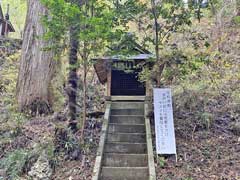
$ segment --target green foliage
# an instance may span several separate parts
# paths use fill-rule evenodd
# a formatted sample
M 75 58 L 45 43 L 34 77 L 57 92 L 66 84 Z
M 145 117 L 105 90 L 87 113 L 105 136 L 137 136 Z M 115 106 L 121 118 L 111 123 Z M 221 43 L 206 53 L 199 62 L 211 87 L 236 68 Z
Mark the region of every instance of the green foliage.
M 184 52 L 184 51 L 177 48 L 178 47 L 173 47 L 173 48 L 167 51 L 163 54 L 161 55 L 161 59 L 164 64 L 165 64 L 165 68 L 162 75 L 162 83 L 169 84 L 170 84 L 174 81 L 181 80 L 187 78 L 189 75 L 198 73 L 200 72 L 202 67 L 207 64 L 209 63 L 209 55 L 206 53 L 202 53 L 196 54 L 198 53 L 190 54 L 188 50 L 188 52 Z
M 72 158 L 71 155 L 74 151 L 76 151 L 80 152 L 80 141 L 74 133 L 68 128 L 59 124 L 56 131 L 55 136 L 54 143 L 54 147 L 53 145 L 55 156 L 57 153 L 60 157 L 60 155 L 67 157 L 65 156 Z
M 0 167 L 6 170 L 8 175 L 10 179 L 18 179 L 24 169 L 24 168 L 29 157 L 29 154 L 27 150 L 21 149 L 16 149 L 15 151 L 8 153 L 7 153 L 5 158 L 0 161 Z
M 158 156 L 157 158 L 157 162 L 160 167 L 162 168 L 166 165 L 166 161 L 164 157 Z
M 200 125 L 207 129 L 208 131 L 214 122 L 213 119 L 214 121 L 214 115 L 208 112 L 199 112 Z
M 45 142 L 40 142 L 42 143 L 36 144 L 36 145 L 33 151 L 32 150 L 33 154 L 34 154 L 38 156 L 41 154 L 46 154 L 48 160 L 49 160 L 51 167 L 55 168 L 58 164 L 59 160 L 59 158 L 60 157 L 56 156 L 56 148 L 53 142 L 50 139 Z
M 151 79 L 152 72 L 151 71 L 149 68 L 144 67 L 140 73 L 138 75 L 140 81 L 142 82 L 146 82 L 150 79 Z
M 42 3 L 49 9 L 51 18 L 47 15 L 43 17 L 42 18 L 43 23 L 46 27 L 47 33 L 45 33 L 44 38 L 53 41 L 53 46 L 48 48 L 53 48 L 56 50 L 61 50 L 61 48 L 63 48 L 60 43 L 66 37 L 65 35 L 71 25 L 78 23 L 76 20 L 80 13 L 78 7 L 74 4 L 69 3 L 64 0 L 41 0 Z
M 17 137 L 18 135 L 22 133 L 22 125 L 26 122 L 26 118 L 23 114 L 16 112 L 12 111 L 10 117 L 11 121 L 9 123 L 11 124 L 12 122 L 10 133 L 12 138 Z
M 171 35 L 181 29 L 180 27 L 184 25 L 191 25 L 191 12 L 188 8 L 184 8 L 184 3 L 181 1 L 171 1 L 167 0 L 159 2 L 152 0 L 152 4 L 150 10 L 148 5 L 146 5 L 146 7 L 150 13 L 146 13 L 144 16 L 143 20 L 147 19 L 149 20 L 141 23 L 146 23 L 144 24 L 146 25 L 142 26 L 141 31 L 145 32 L 146 36 L 144 39 L 144 43 L 149 43 L 155 46 L 155 45 L 159 45 L 161 47 L 165 44 L 167 44 L 169 39 Z M 153 21 L 154 21 L 157 20 L 157 29 Z M 153 34 L 158 33 L 158 38 L 157 40 L 155 35 Z
M 240 25 L 240 16 L 237 16 L 233 18 L 233 20 L 236 25 Z
M 116 24 L 116 25 L 120 26 L 122 25 L 125 27 L 129 28 L 128 26 L 128 22 L 137 20 L 137 15 L 138 15 L 142 12 L 146 10 L 146 4 L 145 4 L 138 0 L 128 0 L 124 1 L 118 2 L 118 4 L 115 4 L 116 8 L 116 15 L 114 19 Z
M 187 58 L 181 55 L 176 51 L 176 47 L 171 47 L 172 45 L 170 42 L 171 38 L 176 34 L 185 30 L 186 26 L 190 26 L 192 24 L 192 20 L 193 10 L 190 8 L 186 8 L 184 3 L 180 0 L 176 1 L 168 0 L 161 1 L 151 0 L 150 2 L 145 4 L 145 8 L 136 18 L 135 22 L 138 26 L 138 32 L 144 36 L 141 39 L 144 45 L 150 49 L 154 49 L 155 53 L 155 65 L 153 69 L 151 78 L 156 79 L 158 84 L 162 73 L 160 69 L 164 69 L 165 67 L 169 67 L 165 72 L 165 76 L 172 76 L 176 71 L 181 64 L 182 69 L 178 70 L 178 74 L 186 74 L 186 68 L 183 66 L 190 66 L 189 64 L 183 63 L 183 60 Z M 145 70 L 140 76 L 142 80 L 146 81 L 150 77 L 148 72 Z M 146 75 L 146 77 L 143 76 Z
M 107 47 L 111 45 L 112 42 L 120 39 L 126 28 L 126 24 L 128 21 L 126 17 L 132 15 L 133 8 L 130 7 L 128 15 L 120 16 L 118 12 L 119 9 L 124 9 L 121 7 L 117 7 L 109 0 L 92 0 L 83 2 L 81 1 L 50 0 L 40 0 L 46 6 L 49 11 L 49 15 L 44 17 L 42 19 L 47 31 L 44 38 L 51 41 L 52 43 L 51 47 L 47 47 L 46 50 L 50 49 L 55 50 L 58 57 L 69 42 L 69 34 L 70 36 L 70 41 L 75 39 L 75 48 L 77 48 L 79 62 L 70 63 L 69 70 L 76 68 L 83 68 L 82 77 L 84 96 L 84 110 L 82 111 L 86 113 L 86 96 L 88 87 L 87 78 L 90 68 L 93 63 L 92 58 L 103 54 Z M 133 1 L 127 1 L 123 6 L 125 7 L 133 5 Z M 86 117 L 85 113 L 82 122 L 82 126 L 83 128 Z
M 72 132 L 70 129 L 68 129 L 67 138 L 64 144 L 64 148 L 67 153 L 73 152 L 74 150 L 79 149 L 80 149 L 80 146 L 78 138 L 77 140 L 76 137 Z
M 0 73 L 0 84 L 4 89 L 1 94 L 0 105 L 1 110 L 4 109 L 4 113 L 0 115 L 0 132 L 3 131 L 9 131 L 10 137 L 13 138 L 21 134 L 21 130 L 22 126 L 26 121 L 27 119 L 25 115 L 21 113 L 18 112 L 17 105 L 15 100 L 16 86 L 17 75 L 18 69 L 18 65 L 17 61 L 19 57 L 19 53 L 15 53 L 17 54 L 10 55 L 4 59 L 3 69 Z
M 67 41 L 62 41 L 67 38 L 66 34 L 67 35 L 71 27 L 80 28 L 80 33 L 76 36 L 80 41 L 80 52 L 84 51 L 86 57 L 80 56 L 83 60 L 90 55 L 100 53 L 108 41 L 112 41 L 115 37 L 121 34 L 121 28 L 114 29 L 115 23 L 114 18 L 117 18 L 114 10 L 107 0 L 103 1 L 97 0 L 92 0 L 87 3 L 80 6 L 75 3 L 71 3 L 64 0 L 42 0 L 43 4 L 49 9 L 51 18 L 48 16 L 43 17 L 43 23 L 47 29 L 47 33 L 45 34 L 45 38 L 53 40 L 53 48 L 57 49 L 65 47 L 66 44 L 63 44 Z
M 19 179 L 23 173 L 25 173 L 29 171 L 34 163 L 36 162 L 40 155 L 44 153 L 47 157 L 50 163 L 50 164 L 53 168 L 57 166 L 58 160 L 58 158 L 55 153 L 55 148 L 54 144 L 50 141 L 46 141 L 46 142 L 37 143 L 35 144 L 33 149 L 17 149 L 11 152 L 5 154 L 5 156 L 0 162 L 0 168 L 6 170 L 9 179 Z

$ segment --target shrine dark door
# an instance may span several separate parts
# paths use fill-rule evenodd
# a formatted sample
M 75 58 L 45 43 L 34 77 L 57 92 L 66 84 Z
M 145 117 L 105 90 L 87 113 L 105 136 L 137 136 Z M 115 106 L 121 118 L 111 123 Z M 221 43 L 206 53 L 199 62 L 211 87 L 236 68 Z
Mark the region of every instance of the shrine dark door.
M 131 73 L 127 73 L 121 70 L 112 70 L 111 89 L 111 95 L 120 96 L 145 96 L 146 92 L 145 85 L 144 83 L 138 81 L 137 73 L 135 72 Z

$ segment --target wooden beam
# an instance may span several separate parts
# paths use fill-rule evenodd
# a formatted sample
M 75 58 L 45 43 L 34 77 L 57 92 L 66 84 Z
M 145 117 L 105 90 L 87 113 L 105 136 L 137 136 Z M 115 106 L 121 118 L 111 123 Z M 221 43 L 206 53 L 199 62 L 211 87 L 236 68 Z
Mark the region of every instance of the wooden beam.
M 145 101 L 145 97 L 147 96 L 111 96 L 111 100 L 114 101 Z
M 112 70 L 109 70 L 107 74 L 107 96 L 111 96 L 111 86 L 112 74 Z

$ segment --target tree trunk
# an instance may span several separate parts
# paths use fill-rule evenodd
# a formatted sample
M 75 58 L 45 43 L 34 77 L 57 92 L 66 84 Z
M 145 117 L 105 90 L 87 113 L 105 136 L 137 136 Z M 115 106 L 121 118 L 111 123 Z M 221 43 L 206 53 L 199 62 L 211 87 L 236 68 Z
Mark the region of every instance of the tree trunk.
M 45 41 L 42 37 L 45 32 L 43 25 L 41 23 L 41 19 L 42 15 L 46 15 L 47 11 L 45 7 L 40 3 L 40 0 L 28 0 L 28 9 L 26 23 L 24 31 L 22 50 L 18 79 L 17 86 L 17 99 L 20 111 L 29 112 L 33 115 L 40 114 L 48 114 L 51 110 L 52 101 L 51 97 L 50 86 L 54 71 L 55 63 L 53 59 L 54 53 L 51 51 L 45 51 L 42 49 L 50 45 L 50 42 Z
M 240 16 L 240 0 L 236 0 L 236 4 L 237 16 Z
M 73 131 L 77 130 L 77 117 L 76 113 L 77 101 L 77 88 L 78 82 L 77 71 L 78 53 L 79 45 L 79 41 L 78 36 L 79 30 L 78 26 L 74 26 L 76 27 L 71 27 L 70 32 L 70 50 L 69 63 L 70 69 L 68 83 L 70 88 L 68 93 L 69 101 L 69 111 L 70 121 L 69 126 Z
M 83 75 L 83 102 L 84 100 L 83 105 L 83 118 L 82 127 L 82 131 L 81 133 L 83 138 L 84 132 L 85 124 L 87 116 L 87 62 L 86 58 L 87 59 L 85 55 L 84 57 L 86 59 L 82 60 L 84 61 L 83 64 L 84 62 L 83 67 L 83 72 L 84 70 Z
M 209 0 L 210 6 L 211 6 L 211 10 L 214 17 L 216 14 L 216 8 L 212 0 Z
M 155 0 L 151 0 L 151 7 L 154 20 L 155 30 L 155 48 L 156 60 L 156 64 L 154 64 L 158 66 L 161 63 L 159 62 L 160 60 L 159 43 L 159 35 L 160 27 L 158 22 L 157 9 Z M 159 66 L 159 71 L 157 73 L 157 87 L 160 87 L 162 70 L 161 72 L 161 66 Z
M 80 43 L 79 38 L 80 28 L 79 19 L 75 19 L 75 24 L 73 21 L 70 29 L 70 45 L 69 62 L 70 70 L 68 80 L 68 84 L 69 88 L 70 88 L 68 92 L 69 104 L 69 113 L 70 119 L 69 126 L 73 132 L 77 130 L 77 122 L 78 124 L 77 117 L 77 99 L 78 79 L 77 71 L 78 65 L 78 52 Z M 84 1 L 82 0 L 71 0 L 69 1 L 73 4 L 76 4 L 80 9 L 81 7 L 81 6 Z

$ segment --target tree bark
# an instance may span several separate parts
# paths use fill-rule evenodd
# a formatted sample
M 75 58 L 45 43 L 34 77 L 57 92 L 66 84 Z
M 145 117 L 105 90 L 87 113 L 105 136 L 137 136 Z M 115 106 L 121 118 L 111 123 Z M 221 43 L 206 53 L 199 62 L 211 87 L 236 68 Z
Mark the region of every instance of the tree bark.
M 69 99 L 69 111 L 70 121 L 69 126 L 73 131 L 77 130 L 77 114 L 76 110 L 77 104 L 77 91 L 78 83 L 77 68 L 78 58 L 79 40 L 78 35 L 80 28 L 77 26 L 70 28 L 70 48 L 69 63 L 70 69 L 68 81 L 69 87 L 70 87 L 68 95 Z
M 43 51 L 44 48 L 50 45 L 50 42 L 45 41 L 42 37 L 45 32 L 45 29 L 41 23 L 42 15 L 47 15 L 47 11 L 45 7 L 40 3 L 40 0 L 28 0 L 28 9 L 25 28 L 24 31 L 22 50 L 17 86 L 17 99 L 20 111 L 30 112 L 32 115 L 41 114 L 46 114 L 51 112 L 52 101 L 51 96 L 50 88 L 51 82 L 54 72 L 55 62 L 53 59 L 54 55 L 53 51 Z
M 236 4 L 237 16 L 240 16 L 240 0 L 236 0 Z
M 152 12 L 154 18 L 155 34 L 155 48 L 156 58 L 157 62 L 159 59 L 159 55 L 160 57 L 159 52 L 159 25 L 158 21 L 157 12 L 156 12 L 157 10 L 155 0 L 151 0 Z
M 159 35 L 160 27 L 158 22 L 157 9 L 155 0 L 151 0 L 151 10 L 154 18 L 155 32 L 155 49 L 156 59 L 156 63 L 155 65 L 159 67 L 159 71 L 158 69 L 156 80 L 157 78 L 157 87 L 160 87 L 161 76 L 163 69 L 161 68 L 162 66 L 160 64 L 160 60 L 159 43 Z
M 84 47 L 84 51 L 83 54 L 84 52 L 83 67 L 83 72 L 84 70 L 83 75 L 83 117 L 82 128 L 82 132 L 81 133 L 83 138 L 84 132 L 85 124 L 87 117 L 87 68 L 88 70 L 87 62 L 87 58 L 85 53 L 86 51 Z
M 70 72 L 69 70 L 68 84 L 69 88 L 70 88 L 68 92 L 69 104 L 69 113 L 70 119 L 69 126 L 72 131 L 76 131 L 77 129 L 77 122 L 78 124 L 77 117 L 77 99 L 78 81 L 78 77 L 77 73 L 78 65 L 78 51 L 80 46 L 79 35 L 81 29 L 80 26 L 80 21 L 79 23 L 80 16 L 79 19 L 74 20 L 77 22 L 72 22 L 72 24 L 70 28 L 70 45 L 69 60 Z M 76 4 L 80 9 L 84 2 L 84 0 L 71 0 L 69 1 L 73 4 Z

